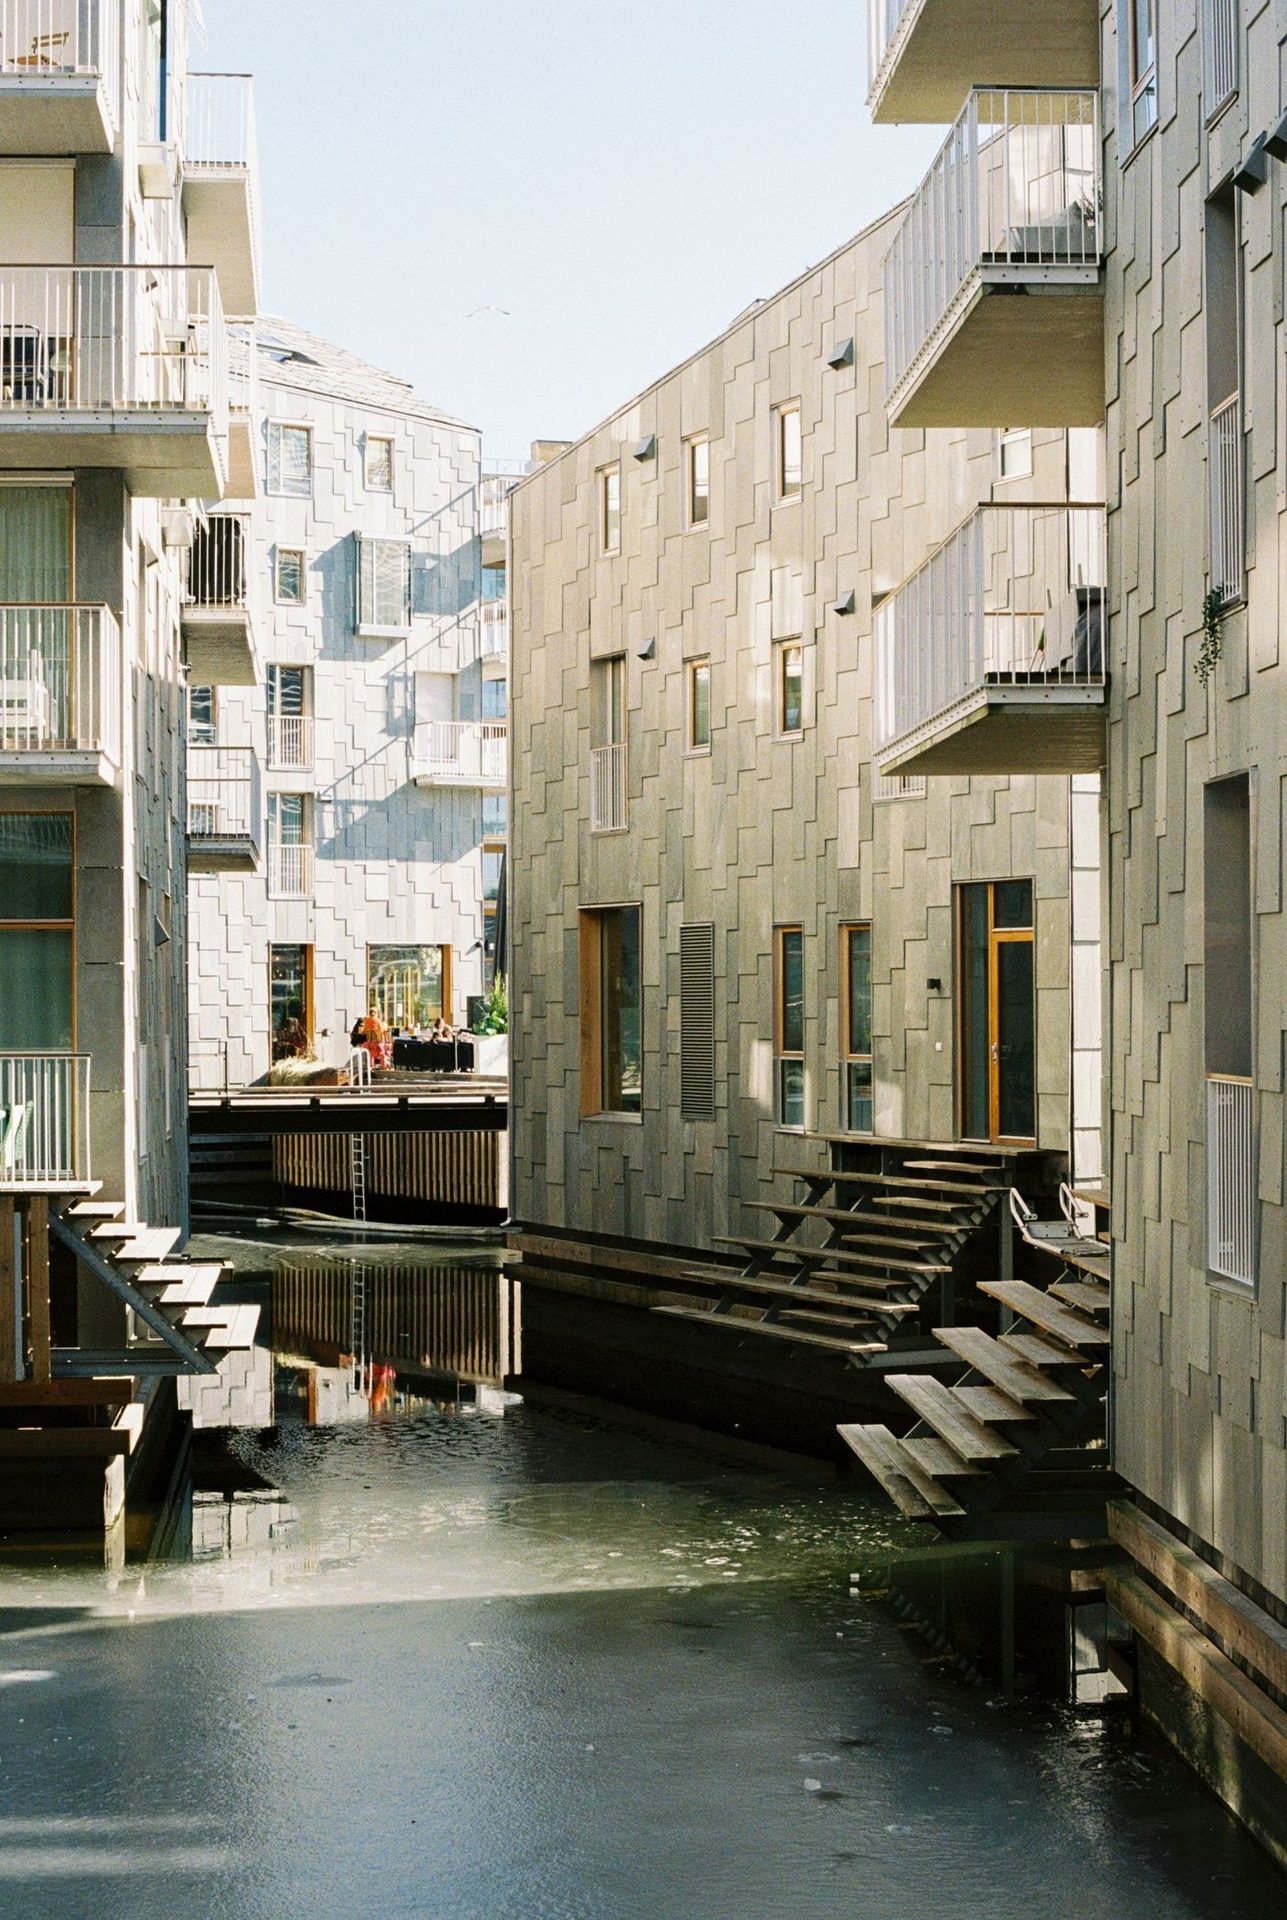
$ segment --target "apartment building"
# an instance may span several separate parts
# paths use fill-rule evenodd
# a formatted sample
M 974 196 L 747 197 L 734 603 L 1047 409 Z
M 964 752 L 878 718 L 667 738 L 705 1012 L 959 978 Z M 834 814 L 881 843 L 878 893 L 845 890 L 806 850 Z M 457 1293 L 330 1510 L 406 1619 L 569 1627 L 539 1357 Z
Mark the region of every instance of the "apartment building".
M 251 368 L 255 415 L 254 497 L 210 513 L 191 550 L 188 579 L 189 622 L 204 633 L 249 633 L 258 664 L 252 681 L 235 687 L 208 684 L 194 665 L 189 673 L 187 754 L 192 1080 L 200 1088 L 262 1081 L 278 1058 L 303 1053 L 332 1066 L 346 1061 L 353 1022 L 375 1007 L 390 1027 L 465 1021 L 470 998 L 483 990 L 506 815 L 506 636 L 503 594 L 503 500 L 485 490 L 481 532 L 478 433 L 418 398 L 408 384 L 283 319 L 264 318 L 241 348 Z
M 1281 803 L 1284 693 L 1279 628 L 1282 207 L 1286 190 L 1281 11 L 1249 0 L 1062 0 L 1043 6 L 950 7 L 931 0 L 870 0 L 874 118 L 954 123 L 894 246 L 906 261 L 891 369 L 894 420 L 1068 425 L 1106 418 L 1109 552 L 1107 1070 L 1112 1216 L 1111 1457 L 1128 1495 L 1110 1509 L 1110 1527 L 1131 1560 L 1109 1588 L 1132 1631 L 1140 1700 L 1236 1810 L 1285 1859 L 1287 1747 L 1287 1402 L 1284 1398 L 1283 1048 Z
M 256 187 L 248 80 L 187 72 L 188 7 L 142 0 L 6 0 L 0 6 L 0 1039 L 0 1425 L 21 1405 L 28 1425 L 51 1373 L 211 1371 L 210 1347 L 231 1328 L 198 1288 L 160 1300 L 175 1281 L 163 1259 L 186 1230 L 185 1032 L 186 1028 L 182 661 L 201 657 L 183 630 L 183 565 L 202 501 L 219 501 L 246 455 L 245 420 L 230 367 L 228 314 L 253 314 L 257 293 Z M 35 1512 L 48 1462 L 9 1476 L 4 1505 Z M 235 647 L 208 662 L 209 678 L 250 671 Z M 102 1524 L 104 1448 L 89 1501 Z M 54 1474 L 74 1498 L 70 1454 Z M 108 1476 L 107 1505 L 118 1496 L 120 1459 Z

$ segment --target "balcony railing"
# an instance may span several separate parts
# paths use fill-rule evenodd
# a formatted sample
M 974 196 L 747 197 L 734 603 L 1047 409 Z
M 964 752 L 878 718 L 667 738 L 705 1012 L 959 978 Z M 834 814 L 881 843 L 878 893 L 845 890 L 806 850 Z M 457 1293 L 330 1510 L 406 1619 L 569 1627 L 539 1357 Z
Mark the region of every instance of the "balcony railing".
M 1210 1272 L 1247 1286 L 1255 1283 L 1257 1184 L 1254 1150 L 1253 1087 L 1251 1080 L 1233 1076 L 1207 1075 L 1207 1262 Z
M 1099 0 L 866 0 L 868 21 L 868 105 L 877 123 L 947 124 L 955 117 L 972 82 L 982 78 L 995 87 L 1097 86 L 1100 77 Z
M 252 748 L 196 745 L 189 747 L 187 763 L 188 839 L 196 846 L 206 843 L 245 842 L 248 847 L 257 842 L 260 813 L 259 765 Z
M 1238 90 L 1241 25 L 1241 7 L 1238 0 L 1207 0 L 1204 9 L 1204 74 L 1206 93 L 1204 105 L 1208 119 Z
M 873 89 L 905 15 L 915 0 L 868 0 L 868 65 L 869 87 Z
M 0 1191 L 20 1193 L 90 1183 L 90 1056 L 68 1052 L 0 1054 Z
M 60 80 L 93 79 L 103 88 L 114 128 L 118 124 L 119 24 L 121 9 L 118 0 L 0 0 L 0 77 L 23 79 L 46 91 Z
M 485 660 L 492 659 L 504 659 L 508 657 L 508 620 L 507 605 L 503 600 L 482 603 L 480 629 L 480 657 Z
M 0 606 L 0 755 L 79 752 L 99 754 L 119 766 L 121 747 L 121 662 L 119 625 L 107 607 L 63 605 Z
M 313 767 L 313 716 L 302 714 L 271 714 L 267 716 L 267 765 L 273 771 L 304 770 Z
M 250 519 L 247 514 L 219 513 L 212 515 L 198 527 L 187 557 L 182 601 L 187 606 L 233 611 L 247 609 L 250 573 L 248 550 Z
M 1210 573 L 1211 586 L 1224 606 L 1241 600 L 1244 592 L 1245 502 L 1244 457 L 1241 399 L 1236 393 L 1211 413 L 1209 437 L 1210 540 L 1211 544 Z
M 73 267 L 1 265 L 0 270 L 0 426 L 9 414 L 75 415 L 147 411 L 192 412 L 211 415 L 217 437 L 226 436 L 228 420 L 228 343 L 220 296 L 213 272 L 208 268 L 156 266 Z
M 1088 701 L 1101 713 L 1105 673 L 1106 534 L 1103 507 L 983 506 L 877 609 L 875 628 L 875 743 L 885 771 L 918 745 L 927 747 L 988 706 L 1032 713 L 1029 725 L 1039 740 L 1049 740 L 1064 707 L 1084 708 Z
M 1101 249 L 1101 168 L 1096 90 L 983 90 L 973 91 L 914 200 L 891 247 L 885 268 L 886 376 L 892 405 L 948 336 L 984 282 L 1003 288 L 1097 278 Z
M 507 725 L 501 722 L 455 721 L 422 722 L 416 729 L 415 757 L 417 778 L 432 783 L 503 787 L 507 780 Z
M 183 152 L 185 183 L 200 193 L 209 186 L 235 189 L 239 197 L 236 206 L 242 246 L 250 249 L 251 283 L 257 283 L 260 260 L 258 193 L 259 166 L 252 76 L 246 74 L 190 73 L 188 77 Z M 238 310 L 252 312 L 253 300 Z
M 479 526 L 481 534 L 505 534 L 508 523 L 508 497 L 515 483 L 515 478 L 501 475 L 484 475 L 479 481 Z
M 591 749 L 590 762 L 591 791 L 590 796 L 590 827 L 592 832 L 611 832 L 623 830 L 627 825 L 627 750 L 624 742 Z
M 315 849 L 311 844 L 274 842 L 268 846 L 268 892 L 270 897 L 282 899 L 306 899 L 311 897 L 313 890 L 314 862 Z

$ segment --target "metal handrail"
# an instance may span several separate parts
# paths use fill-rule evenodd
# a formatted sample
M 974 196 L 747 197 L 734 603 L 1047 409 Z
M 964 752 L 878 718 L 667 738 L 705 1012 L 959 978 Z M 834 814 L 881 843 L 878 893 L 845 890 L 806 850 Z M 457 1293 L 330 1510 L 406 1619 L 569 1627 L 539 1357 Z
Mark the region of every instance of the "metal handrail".
M 1254 1131 L 1254 1087 L 1250 1077 L 1207 1073 L 1207 1263 L 1210 1270 L 1221 1277 L 1245 1285 L 1254 1285 L 1256 1277 L 1257 1178 Z
M 188 836 L 192 840 L 257 840 L 260 814 L 259 773 L 258 760 L 252 748 L 211 745 L 189 745 L 187 763 Z
M 102 605 L 0 605 L 0 753 L 37 753 L 63 750 L 96 752 L 119 764 L 121 749 L 121 661 L 119 624 L 111 610 Z
M 459 721 L 425 721 L 416 728 L 415 757 L 418 770 L 430 777 L 462 784 L 503 784 L 507 774 L 508 726 L 503 722 Z
M 624 743 L 615 743 L 591 749 L 590 764 L 591 783 L 590 806 L 590 828 L 592 832 L 610 832 L 623 830 L 627 824 L 627 766 L 626 747 Z
M 1245 585 L 1245 481 L 1241 395 L 1236 392 L 1211 412 L 1209 427 L 1210 551 L 1210 582 L 1222 605 L 1234 604 L 1243 597 Z
M 119 125 L 119 0 L 0 0 L 0 76 L 7 80 L 28 80 L 45 91 L 59 79 L 96 79 L 105 101 L 114 131 Z
M 38 1191 L 52 1187 L 86 1184 L 90 1182 L 90 1055 L 68 1051 L 0 1052 L 0 1191 Z

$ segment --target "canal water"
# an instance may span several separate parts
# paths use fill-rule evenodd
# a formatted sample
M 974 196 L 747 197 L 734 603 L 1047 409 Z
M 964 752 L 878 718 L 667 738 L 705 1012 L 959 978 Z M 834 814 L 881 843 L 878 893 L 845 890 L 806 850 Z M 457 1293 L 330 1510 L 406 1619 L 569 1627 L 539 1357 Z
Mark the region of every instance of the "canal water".
M 387 1249 L 317 1253 L 283 1247 L 240 1249 L 245 1296 L 262 1299 L 267 1338 L 252 1427 L 200 1436 L 192 1509 L 164 1558 L 137 1551 L 109 1566 L 32 1555 L 0 1565 L 0 1916 L 32 1920 L 351 1920 L 398 1915 L 443 1920 L 939 1920 L 1250 1920 L 1283 1914 L 1283 1882 L 1258 1849 L 1163 1747 L 1131 1741 L 1119 1723 L 968 1685 L 897 1618 L 874 1584 L 915 1538 L 857 1484 L 787 1462 L 734 1459 L 685 1436 L 641 1435 L 615 1419 L 501 1397 L 483 1377 L 452 1383 L 486 1346 L 475 1297 L 496 1299 L 497 1336 L 509 1338 L 494 1256 Z M 355 1375 L 349 1352 L 355 1261 L 366 1270 L 357 1331 L 372 1329 Z

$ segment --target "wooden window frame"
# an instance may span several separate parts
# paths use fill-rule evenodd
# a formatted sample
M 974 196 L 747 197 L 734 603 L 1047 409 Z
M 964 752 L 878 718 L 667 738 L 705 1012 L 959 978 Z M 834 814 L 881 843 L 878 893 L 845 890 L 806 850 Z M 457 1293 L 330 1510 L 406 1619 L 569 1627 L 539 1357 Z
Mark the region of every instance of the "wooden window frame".
M 805 731 L 804 646 L 802 636 L 790 636 L 774 641 L 774 733 L 777 738 L 795 740 L 801 738 Z M 792 727 L 786 726 L 787 706 L 786 694 L 788 655 L 793 653 L 799 655 L 799 725 Z
M 872 1050 L 862 1054 L 852 1050 L 852 947 L 855 936 L 865 932 L 868 942 L 868 980 L 869 994 L 872 959 L 872 924 L 870 920 L 843 923 L 840 928 L 841 1013 L 840 1051 L 842 1082 L 841 1088 L 842 1130 L 863 1138 L 873 1137 L 875 1130 L 874 1107 L 874 1034 Z M 865 1065 L 871 1070 L 873 1114 L 871 1128 L 859 1129 L 853 1125 L 849 1085 L 851 1064 Z
M 578 1001 L 580 1117 L 620 1124 L 643 1124 L 643 1032 L 642 982 L 643 908 L 639 901 L 622 901 L 578 910 Z M 640 1112 L 604 1107 L 603 954 L 603 927 L 607 915 L 633 911 L 638 917 L 640 961 Z
M 686 691 L 686 753 L 691 756 L 708 757 L 712 750 L 713 725 L 711 707 L 711 659 L 708 654 L 687 660 L 685 669 Z M 706 735 L 704 740 L 698 738 L 696 728 L 697 715 L 696 688 L 698 675 L 704 668 L 706 676 Z
M 1153 58 L 1147 68 L 1140 68 L 1137 29 L 1137 0 L 1126 0 L 1127 18 L 1127 89 L 1129 102 L 1131 151 L 1158 125 L 1159 116 L 1157 51 L 1159 33 L 1158 0 L 1147 0 L 1153 43 Z M 1152 114 L 1148 126 L 1142 127 L 1137 123 L 1140 104 L 1152 91 Z
M 709 527 L 710 520 L 710 440 L 707 432 L 690 436 L 684 442 L 684 483 L 685 527 L 690 531 Z M 704 487 L 704 511 L 699 515 L 697 511 L 698 492 L 696 472 L 696 460 L 699 451 L 704 449 L 706 454 L 706 471 Z
M 67 931 L 70 935 L 71 960 L 70 965 L 71 994 L 70 1017 L 71 1043 L 69 1051 L 77 1052 L 78 1020 L 78 864 L 78 822 L 75 810 L 66 807 L 21 805 L 0 808 L 0 816 L 13 817 L 53 816 L 70 820 L 71 871 L 71 915 L 63 918 L 5 919 L 0 914 L 0 931 Z
M 789 504 L 798 500 L 803 494 L 803 436 L 802 405 L 798 399 L 778 403 L 773 409 L 773 437 L 772 444 L 773 474 L 773 497 L 775 505 Z M 786 451 L 786 421 L 791 418 L 796 420 L 799 442 L 799 475 L 793 483 L 788 483 Z
M 363 487 L 366 492 L 391 496 L 394 492 L 394 440 L 390 434 L 365 434 L 363 445 Z M 371 449 L 375 446 L 385 447 L 388 451 L 388 485 L 377 485 L 371 478 Z
M 807 1012 L 804 997 L 804 930 L 801 922 L 774 924 L 773 933 L 773 1122 L 779 1130 L 800 1133 L 806 1130 L 807 1090 L 804 1041 Z M 785 991 L 786 981 L 785 950 L 787 940 L 794 937 L 799 941 L 801 968 L 801 1044 L 799 1048 L 786 1049 L 784 1031 L 786 1022 Z M 802 1117 L 798 1123 L 783 1118 L 785 1103 L 782 1096 L 783 1066 L 789 1062 L 798 1062 L 800 1067 Z
M 620 461 L 598 468 L 596 477 L 598 546 L 600 555 L 605 556 L 620 554 L 622 544 L 623 502 L 622 469 Z M 616 483 L 615 519 L 615 537 L 610 536 L 610 519 L 608 499 L 609 485 L 614 476 Z

